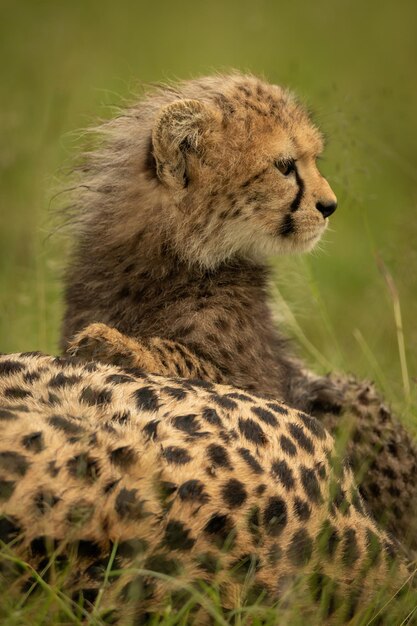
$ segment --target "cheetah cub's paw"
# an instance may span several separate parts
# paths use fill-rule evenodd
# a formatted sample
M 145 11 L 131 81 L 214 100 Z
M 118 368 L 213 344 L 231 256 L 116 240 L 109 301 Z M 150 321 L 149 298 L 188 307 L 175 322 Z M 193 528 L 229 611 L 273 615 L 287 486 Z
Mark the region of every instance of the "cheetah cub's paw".
M 80 359 L 89 361 L 94 360 L 115 365 L 132 366 L 134 360 L 131 345 L 132 341 L 117 330 L 102 323 L 92 323 L 75 335 L 68 348 L 67 353 Z

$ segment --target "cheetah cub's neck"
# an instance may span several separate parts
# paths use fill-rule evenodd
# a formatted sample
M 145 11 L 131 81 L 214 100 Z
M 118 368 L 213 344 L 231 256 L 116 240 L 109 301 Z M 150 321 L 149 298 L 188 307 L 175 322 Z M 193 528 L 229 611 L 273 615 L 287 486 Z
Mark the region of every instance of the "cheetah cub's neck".
M 103 139 L 99 148 L 86 156 L 73 199 L 79 219 L 76 245 L 66 277 L 66 306 L 62 342 L 63 348 L 75 333 L 91 322 L 103 322 L 134 338 L 157 336 L 183 342 L 198 355 L 216 363 L 231 384 L 256 391 L 275 393 L 292 404 L 302 404 L 292 392 L 300 369 L 273 324 L 267 304 L 265 259 L 268 255 L 310 251 L 326 229 L 329 215 L 336 209 L 336 198 L 315 164 L 323 147 L 322 136 L 292 93 L 254 77 L 237 74 L 191 80 L 174 87 L 161 87 L 100 129 Z

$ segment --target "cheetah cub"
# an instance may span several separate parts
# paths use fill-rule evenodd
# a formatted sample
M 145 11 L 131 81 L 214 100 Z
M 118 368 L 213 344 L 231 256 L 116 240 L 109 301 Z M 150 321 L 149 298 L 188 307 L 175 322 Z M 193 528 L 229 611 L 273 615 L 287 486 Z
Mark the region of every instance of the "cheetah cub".
M 289 91 L 251 76 L 236 74 L 201 78 L 153 90 L 144 99 L 101 128 L 102 143 L 85 157 L 72 207 L 79 216 L 76 244 L 66 278 L 66 307 L 61 346 L 87 358 L 141 367 L 153 373 L 205 379 L 259 392 L 267 392 L 305 411 L 313 407 L 317 394 L 332 385 L 304 372 L 302 366 L 291 354 L 273 322 L 267 302 L 268 271 L 265 260 L 268 255 L 310 251 L 320 239 L 336 206 L 336 196 L 318 170 L 316 160 L 324 148 L 322 136 L 301 104 Z
M 301 106 L 289 92 L 253 77 L 236 74 L 185 82 L 176 87 L 162 87 L 147 95 L 144 100 L 100 128 L 101 144 L 85 158 L 74 194 L 74 211 L 79 216 L 77 242 L 66 278 L 66 308 L 62 344 L 66 349 L 77 332 L 81 333 L 72 345 L 79 356 L 140 367 L 149 372 L 232 384 L 250 391 L 268 392 L 316 416 L 333 432 L 338 428 L 352 431 L 346 450 L 366 501 L 376 518 L 396 536 L 417 550 L 417 445 L 371 386 L 345 376 L 318 377 L 305 371 L 304 365 L 297 361 L 273 324 L 267 302 L 268 271 L 264 261 L 267 255 L 309 250 L 320 237 L 335 206 L 335 197 L 315 166 L 315 158 L 322 148 L 322 138 Z

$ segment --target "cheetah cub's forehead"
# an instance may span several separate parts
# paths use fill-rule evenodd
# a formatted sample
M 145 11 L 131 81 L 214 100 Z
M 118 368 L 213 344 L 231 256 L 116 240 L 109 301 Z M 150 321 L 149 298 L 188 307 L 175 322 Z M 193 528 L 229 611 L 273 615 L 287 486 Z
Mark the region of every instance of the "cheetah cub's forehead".
M 336 209 L 336 198 L 328 183 L 320 174 L 316 161 L 323 149 L 323 138 L 307 112 L 291 92 L 251 76 L 233 75 L 204 78 L 184 83 L 173 101 L 160 108 L 152 130 L 152 148 L 158 179 L 177 211 L 173 212 L 172 236 L 177 248 L 188 261 L 211 267 L 229 258 L 238 257 L 261 258 L 267 255 L 311 250 L 327 227 L 328 218 Z

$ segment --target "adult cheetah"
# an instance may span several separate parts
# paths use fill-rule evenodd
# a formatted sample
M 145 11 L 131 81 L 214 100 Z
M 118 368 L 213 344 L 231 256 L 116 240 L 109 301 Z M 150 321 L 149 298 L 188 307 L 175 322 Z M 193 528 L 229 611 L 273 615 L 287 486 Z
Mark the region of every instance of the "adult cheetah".
M 321 623 L 350 619 L 388 580 L 396 549 L 367 513 L 347 468 L 332 466 L 333 439 L 315 418 L 278 402 L 229 387 L 196 380 L 165 378 L 107 365 L 29 354 L 0 356 L 0 539 L 5 546 L 0 555 L 0 587 L 7 585 L 9 594 L 22 587 L 34 590 L 30 572 L 13 565 L 13 553 L 22 557 L 45 578 L 76 598 L 83 598 L 84 608 L 104 616 L 106 623 L 138 624 L 163 607 L 168 593 L 174 606 L 184 603 L 188 588 L 198 590 L 204 582 L 217 586 L 224 609 L 231 609 L 262 596 L 263 602 L 275 603 L 288 588 L 290 581 L 302 574 L 316 604 L 315 613 Z M 390 588 L 398 589 L 407 576 L 405 566 L 398 564 L 396 581 Z
M 291 405 L 320 417 L 331 430 L 344 423 L 338 415 L 348 415 L 353 434 L 347 451 L 361 479 L 361 489 L 372 511 L 402 540 L 405 535 L 416 549 L 417 491 L 417 448 L 403 426 L 395 419 L 371 386 L 346 377 L 318 378 L 296 360 L 281 333 L 274 327 L 267 303 L 267 280 L 266 255 L 309 250 L 321 235 L 335 206 L 335 197 L 316 167 L 315 158 L 322 149 L 322 137 L 304 109 L 289 92 L 254 77 L 237 74 L 204 78 L 157 89 L 101 128 L 102 142 L 80 165 L 80 179 L 73 196 L 78 226 L 73 257 L 66 276 L 66 306 L 62 344 L 66 348 L 74 334 L 90 323 L 101 322 L 113 328 L 95 324 L 81 334 L 77 345 L 79 354 L 116 363 L 131 363 L 158 374 L 191 377 L 230 384 L 249 390 L 272 393 Z M 369 468 L 363 472 L 363 459 Z

